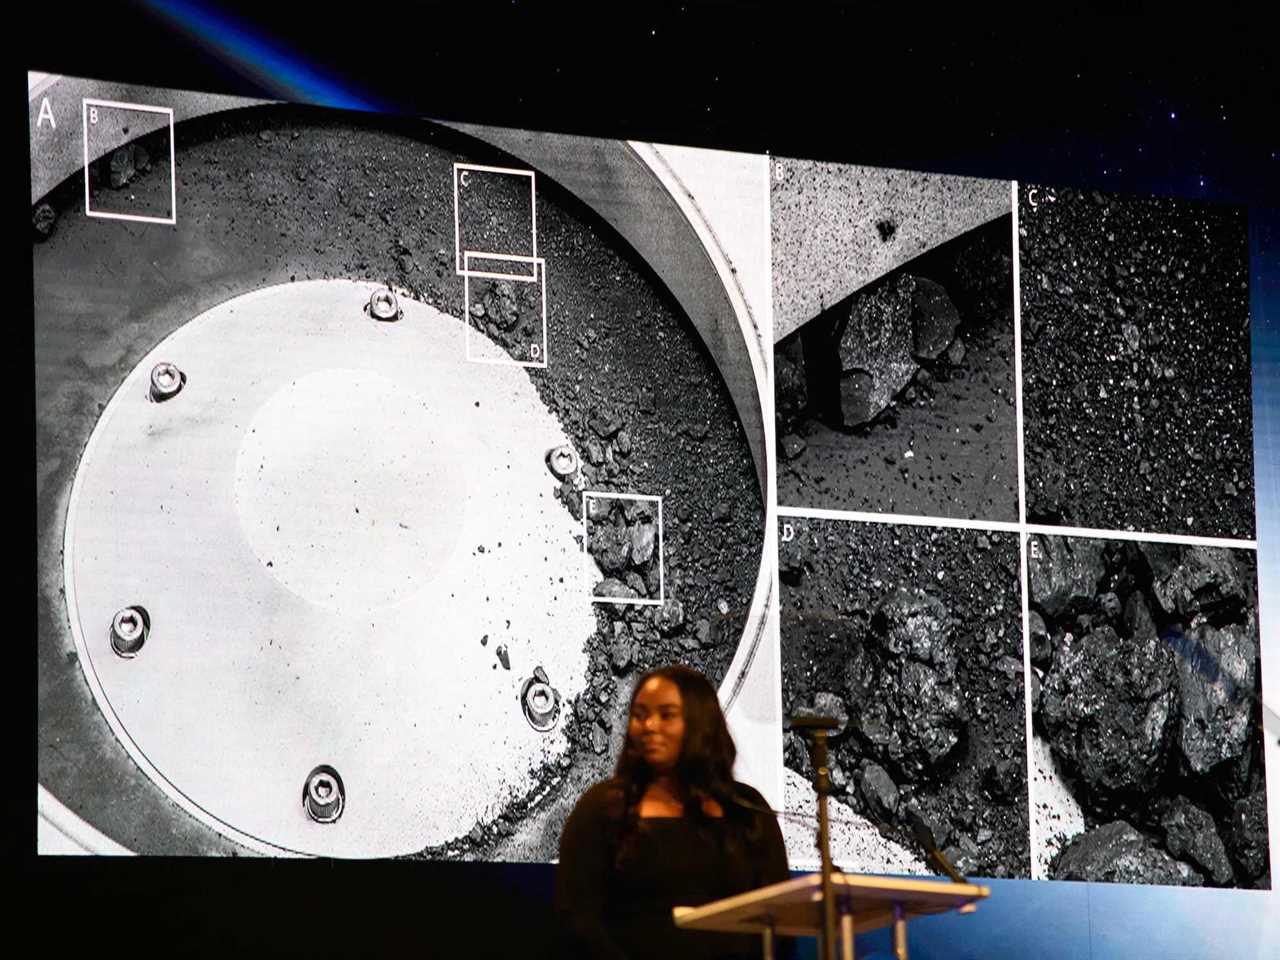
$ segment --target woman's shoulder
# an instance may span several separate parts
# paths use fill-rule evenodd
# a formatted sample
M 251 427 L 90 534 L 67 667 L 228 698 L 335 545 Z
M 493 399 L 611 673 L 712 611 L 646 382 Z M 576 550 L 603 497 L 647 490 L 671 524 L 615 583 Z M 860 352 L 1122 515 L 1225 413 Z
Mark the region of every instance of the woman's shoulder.
M 774 817 L 773 812 L 767 800 L 759 790 L 749 784 L 735 780 L 733 785 L 736 802 L 740 809 L 744 810 L 755 816 Z
M 587 788 L 580 797 L 574 808 L 574 814 L 596 817 L 615 818 L 621 816 L 625 806 L 625 793 L 623 782 L 615 777 L 597 782 Z

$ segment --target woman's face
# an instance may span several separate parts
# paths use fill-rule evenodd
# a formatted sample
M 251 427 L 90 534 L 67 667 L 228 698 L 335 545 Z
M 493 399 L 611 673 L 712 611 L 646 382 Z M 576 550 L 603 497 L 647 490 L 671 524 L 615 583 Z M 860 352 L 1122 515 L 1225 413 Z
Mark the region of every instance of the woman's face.
M 632 745 L 655 770 L 666 772 L 674 768 L 681 752 L 685 727 L 682 698 L 678 687 L 672 680 L 659 676 L 648 679 L 638 690 L 632 705 L 629 721 L 629 737 Z

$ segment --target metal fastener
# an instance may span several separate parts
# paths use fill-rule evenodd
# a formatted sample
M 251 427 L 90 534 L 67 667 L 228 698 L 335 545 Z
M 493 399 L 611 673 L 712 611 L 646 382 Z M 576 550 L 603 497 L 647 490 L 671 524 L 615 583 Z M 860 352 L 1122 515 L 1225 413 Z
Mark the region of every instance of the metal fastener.
M 391 321 L 399 319 L 402 315 L 395 294 L 388 288 L 377 289 L 372 295 L 368 304 L 369 313 L 375 319 L 382 321 Z
M 565 480 L 577 473 L 579 465 L 578 457 L 573 448 L 567 445 L 561 445 L 550 450 L 547 456 L 547 464 L 552 473 L 560 480 Z
M 547 682 L 545 673 L 539 668 L 532 677 L 525 682 L 521 692 L 521 702 L 526 719 L 536 731 L 545 732 L 553 728 L 558 718 L 560 703 L 559 695 Z
M 303 794 L 303 805 L 309 817 L 319 823 L 330 823 L 336 821 L 342 814 L 345 802 L 345 793 L 341 778 L 333 768 L 327 765 L 322 765 L 315 768 L 307 777 Z
M 176 396 L 185 384 L 185 376 L 173 363 L 161 362 L 152 369 L 150 379 L 150 397 L 157 402 L 162 402 Z
M 129 606 L 118 611 L 113 618 L 110 631 L 111 644 L 115 653 L 123 658 L 134 658 L 145 642 L 149 631 L 149 617 L 144 608 L 136 606 Z

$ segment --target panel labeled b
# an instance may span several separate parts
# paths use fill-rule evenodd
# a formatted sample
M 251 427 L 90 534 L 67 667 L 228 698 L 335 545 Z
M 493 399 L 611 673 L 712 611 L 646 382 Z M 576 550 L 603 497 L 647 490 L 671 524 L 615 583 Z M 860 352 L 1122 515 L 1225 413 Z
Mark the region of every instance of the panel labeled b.
M 84 99 L 82 103 L 85 209 L 88 217 L 168 224 L 176 224 L 176 184 L 173 160 L 174 141 L 172 108 L 102 100 Z

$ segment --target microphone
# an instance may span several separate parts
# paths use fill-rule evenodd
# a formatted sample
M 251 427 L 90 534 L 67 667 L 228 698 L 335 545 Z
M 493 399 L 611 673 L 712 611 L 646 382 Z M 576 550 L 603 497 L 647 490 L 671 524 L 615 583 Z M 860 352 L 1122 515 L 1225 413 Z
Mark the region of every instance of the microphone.
M 908 807 L 907 814 L 915 839 L 925 850 L 934 861 L 952 881 L 963 884 L 968 882 L 947 859 L 943 853 L 938 849 L 934 835 L 917 810 Z

